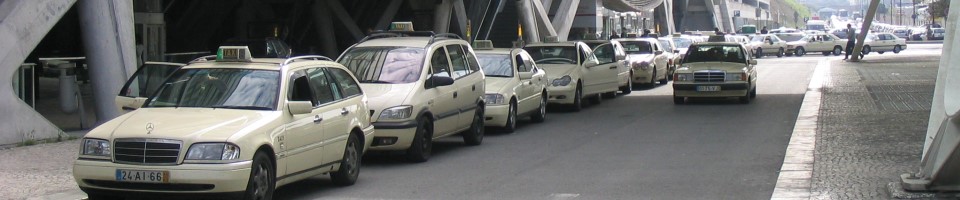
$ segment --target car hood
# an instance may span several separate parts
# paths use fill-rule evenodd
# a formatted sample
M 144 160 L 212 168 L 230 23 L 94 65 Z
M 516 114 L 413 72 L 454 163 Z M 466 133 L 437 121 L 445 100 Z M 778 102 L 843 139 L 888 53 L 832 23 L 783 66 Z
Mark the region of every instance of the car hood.
M 537 66 L 541 67 L 546 73 L 548 80 L 553 80 L 553 79 L 562 77 L 562 76 L 571 74 L 574 70 L 578 69 L 578 65 L 574 64 L 538 64 Z
M 503 93 L 505 89 L 511 88 L 515 85 L 514 78 L 515 77 L 486 77 L 485 82 L 485 87 L 486 93 Z
M 378 111 L 387 108 L 399 105 L 404 104 L 413 88 L 418 84 L 414 83 L 398 84 L 377 84 L 363 83 L 359 85 L 368 99 L 368 103 L 369 109 L 377 110 Z
M 728 72 L 740 72 L 747 66 L 743 63 L 721 62 L 697 62 L 695 63 L 686 63 L 681 67 L 677 69 L 677 73 L 691 73 L 696 71 L 705 70 L 720 70 Z
M 254 132 L 280 116 L 281 111 L 263 111 L 232 109 L 195 108 L 182 108 L 165 107 L 163 108 L 141 108 L 125 115 L 115 120 L 123 120 L 117 123 L 103 124 L 109 126 L 106 131 L 91 132 L 87 137 L 120 138 L 157 138 L 196 142 L 201 140 L 213 142 L 220 141 L 228 141 L 232 137 Z

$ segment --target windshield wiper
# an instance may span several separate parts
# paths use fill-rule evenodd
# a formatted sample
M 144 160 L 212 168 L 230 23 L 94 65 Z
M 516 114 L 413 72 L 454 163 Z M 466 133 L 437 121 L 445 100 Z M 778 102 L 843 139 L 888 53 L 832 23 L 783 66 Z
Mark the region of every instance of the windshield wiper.
M 210 106 L 210 108 L 218 108 L 237 109 L 256 110 L 273 110 L 272 108 L 260 106 L 247 106 L 227 105 L 218 105 L 216 106 Z
M 362 80 L 358 82 L 363 83 L 392 83 L 390 82 L 380 80 Z

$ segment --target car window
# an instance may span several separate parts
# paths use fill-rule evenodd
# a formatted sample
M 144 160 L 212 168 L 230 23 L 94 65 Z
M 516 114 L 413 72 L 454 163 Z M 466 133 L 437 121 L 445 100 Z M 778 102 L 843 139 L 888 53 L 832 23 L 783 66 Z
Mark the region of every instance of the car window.
M 533 71 L 537 68 L 536 64 L 530 56 L 526 53 L 522 53 L 520 54 L 523 58 L 524 62 L 527 67 L 527 72 L 535 72 Z
M 127 82 L 119 95 L 129 97 L 141 97 L 145 98 L 150 97 L 151 94 L 157 90 L 168 76 L 181 67 L 177 66 L 158 64 L 145 64 L 139 68 L 128 82 Z
M 534 60 L 536 63 L 545 64 L 576 64 L 578 59 L 578 49 L 574 46 L 536 46 L 534 47 L 524 47 L 524 50 L 526 50 Z
M 310 82 L 311 90 L 314 96 L 315 102 L 314 106 L 320 105 L 340 99 L 339 88 L 336 87 L 336 85 L 331 83 L 328 79 L 326 72 L 320 68 L 312 68 L 306 70 L 309 82 Z
M 683 63 L 706 62 L 725 62 L 746 63 L 747 58 L 739 46 L 723 45 L 703 45 L 699 46 L 694 46 L 689 49 Z
M 350 76 L 348 72 L 338 68 L 326 68 L 328 73 L 332 76 L 339 87 L 343 98 L 351 97 L 352 96 L 362 94 L 361 89 L 356 81 Z
M 199 69 L 182 69 L 177 71 L 166 80 L 163 85 L 152 98 L 148 100 L 147 107 L 200 107 L 266 110 L 274 110 L 278 99 L 279 83 L 279 71 L 273 70 L 240 69 L 234 68 L 201 68 Z
M 608 43 L 607 44 L 603 44 L 596 47 L 595 46 L 594 52 L 600 64 L 603 64 L 615 62 L 615 53 L 612 45 Z
M 519 54 L 514 57 L 514 63 L 516 63 L 518 73 L 519 72 L 525 72 L 529 71 L 529 67 L 527 63 L 525 63 L 523 57 Z
M 443 47 L 436 49 L 431 57 L 431 70 L 432 76 L 452 77 L 449 71 L 449 63 L 448 58 L 446 52 Z
M 452 73 L 454 79 L 464 76 L 473 72 L 468 68 L 466 59 L 465 54 L 460 45 L 448 45 L 446 48 L 448 51 L 453 70 Z
M 653 53 L 653 49 L 650 43 L 646 41 L 621 41 L 621 45 L 623 46 L 624 50 L 627 54 L 649 54 Z
M 666 40 L 660 39 L 662 40 L 658 40 L 658 41 L 662 47 L 663 47 L 665 51 L 671 52 L 673 51 L 673 47 L 671 46 L 670 45 L 668 40 Z
M 481 70 L 481 68 L 475 54 L 469 46 L 463 46 L 461 45 L 464 50 L 466 50 L 465 53 L 467 59 L 467 63 L 469 67 L 469 68 L 472 72 L 476 72 Z
M 290 87 L 288 97 L 288 101 L 308 101 L 312 103 L 312 105 L 318 105 L 312 90 L 305 71 L 301 70 L 293 74 L 291 77 Z
M 423 48 L 391 47 L 361 47 L 352 49 L 342 55 L 338 62 L 343 65 L 355 75 L 360 83 L 391 83 L 395 84 L 404 83 L 411 83 L 416 81 L 420 78 L 425 54 Z
M 505 54 L 478 54 L 479 59 L 482 68 L 486 77 L 513 77 L 513 72 L 511 60 L 509 55 Z

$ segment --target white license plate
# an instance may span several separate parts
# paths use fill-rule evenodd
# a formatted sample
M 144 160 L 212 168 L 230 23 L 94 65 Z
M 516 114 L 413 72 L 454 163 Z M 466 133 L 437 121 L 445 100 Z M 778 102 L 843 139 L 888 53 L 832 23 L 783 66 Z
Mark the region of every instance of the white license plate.
M 169 182 L 170 175 L 169 171 L 152 171 L 134 170 L 130 170 L 116 169 L 116 180 L 126 182 L 140 182 L 161 183 L 165 183 Z
M 697 91 L 704 92 L 715 92 L 720 91 L 720 86 L 697 86 Z

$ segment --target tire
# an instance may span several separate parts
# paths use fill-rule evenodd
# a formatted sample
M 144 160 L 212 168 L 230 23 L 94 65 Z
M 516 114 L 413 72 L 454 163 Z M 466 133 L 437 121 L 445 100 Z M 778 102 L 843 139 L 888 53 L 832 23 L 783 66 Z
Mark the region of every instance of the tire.
M 406 153 L 406 159 L 409 161 L 418 163 L 427 161 L 430 157 L 432 152 L 432 133 L 433 127 L 431 121 L 422 117 L 419 118 L 417 123 L 418 125 L 413 141 L 411 145 L 408 149 Z
M 843 48 L 839 46 L 835 46 L 833 50 L 833 54 L 834 56 L 838 56 L 842 54 Z
M 763 57 L 763 53 L 762 48 L 757 48 L 756 51 L 756 56 L 754 57 L 758 58 L 762 58 Z
M 484 126 L 484 118 L 483 107 L 482 105 L 477 108 L 473 120 L 469 129 L 461 134 L 466 145 L 475 146 L 482 144 L 485 129 Z
M 275 179 L 276 179 L 273 161 L 263 152 L 257 152 L 254 156 L 250 175 L 245 193 L 243 199 L 248 200 L 268 200 L 272 199 L 275 186 Z
M 517 104 L 515 100 L 511 100 L 511 101 L 508 108 L 507 124 L 500 130 L 505 133 L 512 133 L 516 130 L 517 112 Z
M 778 51 L 777 55 L 778 59 L 779 57 L 783 57 L 785 54 L 785 50 L 783 48 L 779 48 Z
M 531 116 L 531 120 L 536 123 L 541 123 L 545 121 L 546 111 L 547 100 L 547 96 L 546 92 L 543 92 L 542 95 L 540 105 L 537 111 L 534 115 Z
M 628 80 L 627 86 L 621 87 L 620 89 L 623 94 L 628 94 L 632 93 L 633 87 L 633 82 L 632 80 Z M 633 75 L 631 72 L 629 75 L 630 79 L 632 79 Z
M 750 98 L 755 98 L 757 97 L 757 93 L 756 88 L 754 88 L 748 93 L 750 94 Z
M 868 55 L 871 51 L 872 50 L 870 46 L 864 46 L 861 52 L 863 56 L 864 55 Z
M 822 52 L 823 56 L 827 56 L 831 55 L 832 52 Z
M 674 95 L 673 100 L 674 100 L 674 104 L 684 104 L 685 102 L 685 98 L 683 97 L 678 97 Z
M 666 76 L 662 79 L 659 79 L 659 84 L 664 85 L 662 84 L 667 84 L 668 82 L 667 78 L 668 74 L 663 75 Z M 655 72 L 654 77 L 658 76 L 657 75 Z
M 578 83 L 577 87 L 575 91 L 574 99 L 574 103 L 571 105 L 569 107 L 571 111 L 578 112 L 582 110 L 583 106 L 582 97 L 583 99 L 582 92 L 582 87 L 583 86 Z
M 893 50 L 893 53 L 897 54 L 901 51 L 902 47 L 900 45 L 896 45 Z
M 806 54 L 805 49 L 802 47 L 797 47 L 795 50 L 795 56 L 800 57 Z
M 648 83 L 650 87 L 654 87 L 657 82 L 656 78 L 657 76 L 657 71 L 656 66 L 653 66 L 653 70 L 651 74 L 651 78 L 649 83 Z
M 361 164 L 361 157 L 360 153 L 363 147 L 356 134 L 350 133 L 347 142 L 344 152 L 344 155 L 340 162 L 340 166 L 339 170 L 330 174 L 330 178 L 335 185 L 342 186 L 347 186 L 354 185 L 357 181 Z

